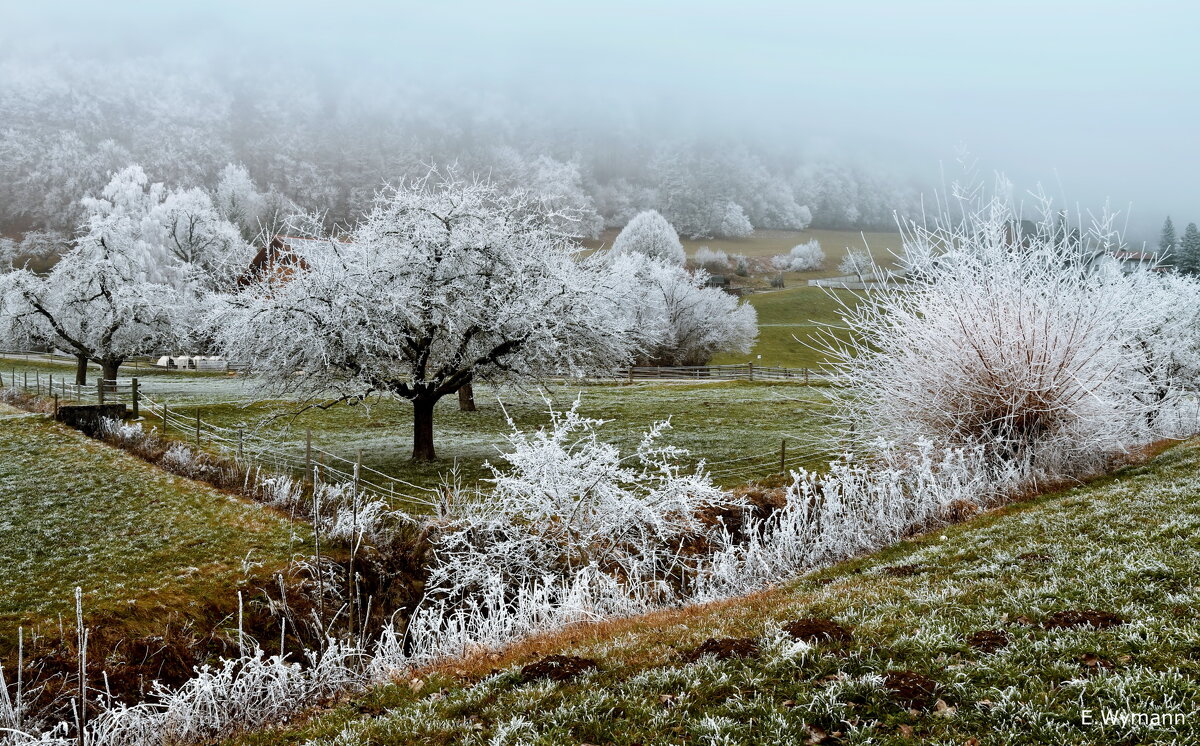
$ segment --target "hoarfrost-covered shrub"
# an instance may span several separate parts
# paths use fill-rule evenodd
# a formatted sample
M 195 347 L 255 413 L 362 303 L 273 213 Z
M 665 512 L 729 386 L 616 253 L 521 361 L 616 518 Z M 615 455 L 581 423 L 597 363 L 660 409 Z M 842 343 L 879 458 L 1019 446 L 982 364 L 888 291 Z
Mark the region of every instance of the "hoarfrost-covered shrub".
M 686 260 L 686 255 L 675 229 L 661 214 L 654 210 L 647 210 L 636 215 L 619 233 L 613 244 L 612 250 L 618 254 L 641 254 L 674 265 L 682 266 Z
M 785 506 L 747 531 L 745 542 L 730 546 L 710 557 L 698 568 L 695 593 L 698 598 L 719 598 L 745 593 L 819 567 L 891 545 L 907 535 L 949 521 L 954 511 L 968 505 L 976 509 L 994 506 L 1019 484 L 1017 471 L 989 469 L 989 458 L 984 448 L 939 450 L 927 442 L 903 449 L 877 441 L 870 463 L 842 459 L 831 463 L 827 472 L 793 471 Z
M 814 239 L 807 242 L 794 246 L 788 254 L 778 255 L 772 258 L 772 266 L 781 271 L 803 272 L 819 270 L 824 267 L 825 255 L 818 240 Z
M 1112 455 L 1153 437 L 1153 409 L 1170 396 L 1154 399 L 1148 375 L 1137 371 L 1146 354 L 1141 343 L 1151 319 L 1162 314 L 1164 303 L 1138 287 L 1158 280 L 1090 269 L 1087 258 L 1121 245 L 1106 222 L 1082 236 L 1058 229 L 1049 219 L 1031 230 L 1023 227 L 1010 202 L 997 198 L 964 207 L 963 216 L 905 225 L 904 243 L 919 245 L 916 254 L 936 256 L 919 276 L 869 292 L 842 312 L 851 334 L 849 343 L 829 337 L 829 350 L 845 387 L 835 391 L 843 421 L 865 443 L 877 438 L 899 443 L 931 442 L 940 448 L 985 446 L 996 464 L 1020 464 L 1030 476 L 1074 474 L 1103 466 Z
M 690 472 L 678 464 L 687 452 L 657 443 L 668 425 L 661 422 L 644 435 L 633 453 L 622 455 L 616 447 L 599 439 L 598 428 L 604 423 L 578 414 L 578 401 L 568 412 L 552 412 L 548 428 L 528 434 L 514 428 L 504 468 L 492 467 L 492 491 L 461 494 L 452 504 L 450 513 L 435 542 L 435 563 L 426 586 L 432 591 L 417 627 L 424 624 L 426 637 L 433 635 L 438 624 L 471 626 L 475 615 L 487 610 L 492 617 L 508 607 L 510 615 L 562 614 L 568 608 L 601 617 L 659 606 L 679 598 L 684 591 L 679 582 L 698 547 L 722 546 L 728 539 L 719 521 L 701 521 L 701 511 L 718 506 L 736 510 L 740 503 L 714 486 L 702 467 Z M 525 627 L 533 621 L 513 619 L 509 623 Z
M 366 683 L 364 654 L 361 649 L 331 641 L 322 652 L 307 652 L 304 665 L 259 652 L 236 660 L 226 660 L 216 667 L 205 666 L 197 669 L 196 676 L 181 687 L 173 690 L 158 683 L 153 684 L 151 695 L 146 703 L 129 707 L 118 705 L 103 711 L 89 723 L 88 743 L 110 746 L 139 746 L 143 744 L 188 744 L 220 741 L 257 727 L 285 722 L 305 710 L 325 702 L 340 694 L 357 689 Z
M 168 448 L 159 461 L 160 466 L 170 472 L 193 479 L 207 479 L 216 475 L 217 469 L 204 454 L 196 452 L 180 443 L 175 443 Z
M 869 252 L 859 249 L 850 249 L 839 264 L 838 271 L 843 275 L 852 275 L 862 280 L 875 274 L 875 270 L 873 260 Z
M 695 251 L 692 257 L 692 263 L 696 266 L 701 267 L 712 273 L 719 273 L 728 271 L 730 264 L 730 259 L 726 252 L 722 250 L 714 250 L 704 245 Z

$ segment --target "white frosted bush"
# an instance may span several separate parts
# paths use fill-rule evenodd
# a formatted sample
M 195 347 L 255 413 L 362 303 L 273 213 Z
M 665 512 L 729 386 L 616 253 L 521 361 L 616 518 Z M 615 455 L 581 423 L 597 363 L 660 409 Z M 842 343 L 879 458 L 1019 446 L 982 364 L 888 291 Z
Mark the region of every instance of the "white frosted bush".
M 635 215 L 618 235 L 613 244 L 612 250 L 618 254 L 641 254 L 674 265 L 682 266 L 686 260 L 686 255 L 675 229 L 661 214 L 654 210 L 648 210 Z
M 818 240 L 814 239 L 807 242 L 794 246 L 788 254 L 778 255 L 772 258 L 772 266 L 781 271 L 805 272 L 819 270 L 824 267 L 825 255 Z
M 704 470 L 687 471 L 678 465 L 687 452 L 657 443 L 667 424 L 662 422 L 644 435 L 634 452 L 623 456 L 616 447 L 599 439 L 597 429 L 604 423 L 578 414 L 578 401 L 568 412 L 551 412 L 551 426 L 528 435 L 514 428 L 504 468 L 493 467 L 492 490 L 457 496 L 437 542 L 436 561 L 427 585 L 441 598 L 467 603 L 489 588 L 564 590 L 595 571 L 620 581 L 625 587 L 620 596 L 645 600 L 673 598 L 674 591 L 663 580 L 680 571 L 679 543 L 689 539 L 724 540 L 700 520 L 701 509 L 736 503 L 713 484 Z M 600 577 L 587 582 L 605 584 Z
M 722 250 L 714 250 L 704 246 L 696 250 L 692 257 L 693 264 L 703 268 L 710 272 L 718 273 L 726 271 L 730 268 L 730 259 L 726 252 Z
M 965 208 L 964 216 L 906 226 L 905 243 L 925 246 L 919 253 L 936 256 L 921 275 L 871 291 L 842 311 L 851 341 L 830 337 L 829 350 L 845 388 L 836 390 L 842 420 L 862 443 L 878 438 L 897 443 L 931 442 L 940 448 L 985 446 L 997 465 L 1021 464 L 1030 476 L 1075 474 L 1102 466 L 1109 457 L 1149 438 L 1155 403 L 1148 375 L 1137 370 L 1147 354 L 1139 341 L 1166 304 L 1138 287 L 1151 279 L 1089 270 L 1086 258 L 1115 244 L 1112 232 L 1103 223 L 1081 238 L 1055 228 L 1049 221 L 1025 233 L 1010 203 L 996 198 Z

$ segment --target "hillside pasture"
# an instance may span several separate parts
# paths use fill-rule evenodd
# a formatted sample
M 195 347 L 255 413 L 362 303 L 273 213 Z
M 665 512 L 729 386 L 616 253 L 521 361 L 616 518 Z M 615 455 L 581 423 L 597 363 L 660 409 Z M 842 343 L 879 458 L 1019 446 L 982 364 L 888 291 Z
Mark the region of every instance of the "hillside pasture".
M 211 618 L 214 610 L 236 608 L 236 587 L 250 578 L 270 578 L 297 554 L 310 551 L 309 529 L 270 510 L 181 477 L 174 476 L 121 451 L 45 418 L 0 406 L 0 658 L 12 652 L 19 626 L 25 626 L 27 635 L 56 633 L 63 618 L 73 619 L 75 587 L 82 588 L 86 617 L 128 634 L 161 634 L 164 626 Z
M 890 267 L 895 266 L 895 256 L 901 248 L 900 234 L 893 232 L 868 232 L 825 230 L 788 231 L 784 230 L 758 230 L 749 237 L 738 239 L 680 239 L 689 257 L 702 247 L 725 251 L 728 255 L 743 254 L 749 257 L 769 257 L 788 253 L 794 246 L 814 239 L 819 241 L 826 256 L 825 266 L 822 270 L 800 273 L 787 273 L 785 277 L 789 284 L 815 279 L 838 276 L 837 266 L 850 249 L 867 250 L 879 266 Z M 611 229 L 603 232 L 599 238 L 585 241 L 584 245 L 589 249 L 611 247 L 619 230 Z
M 852 307 L 860 293 L 856 291 L 815 287 L 803 285 L 779 290 L 756 292 L 746 297 L 744 301 L 755 307 L 758 314 L 759 336 L 749 354 L 730 353 L 719 355 L 712 360 L 716 364 L 736 364 L 750 362 L 763 365 L 820 370 L 829 362 L 822 350 L 821 334 L 829 334 L 841 340 L 848 333 L 843 327 L 840 314 L 843 303 Z
M 177 419 L 191 423 L 198 414 L 203 423 L 201 442 L 209 425 L 261 436 L 273 442 L 275 450 L 297 461 L 305 456 L 307 430 L 312 429 L 313 446 L 352 461 L 360 454 L 364 465 L 429 491 L 453 477 L 468 485 L 491 476 L 487 463 L 500 465 L 513 425 L 528 432 L 549 423 L 548 409 L 567 410 L 578 397 L 582 414 L 607 421 L 601 433 L 625 452 L 633 450 L 643 433 L 659 421 L 670 420 L 671 426 L 662 441 L 690 450 L 689 464 L 698 465 L 702 459 L 718 484 L 730 486 L 753 480 L 779 480 L 781 450 L 786 439 L 785 468 L 822 468 L 839 446 L 830 428 L 827 389 L 817 385 L 751 382 L 595 384 L 553 383 L 541 389 L 476 385 L 476 412 L 460 412 L 456 397 L 445 397 L 436 408 L 434 424 L 439 460 L 429 464 L 411 462 L 412 408 L 407 401 L 376 397 L 362 405 L 303 409 L 299 402 L 260 394 L 248 377 L 158 371 L 148 374 L 138 371 L 143 392 L 155 402 L 165 402 Z M 6 379 L 15 368 L 18 378 L 69 374 L 70 365 L 8 358 L 0 363 Z M 194 427 L 184 431 L 177 424 L 168 434 L 182 441 L 194 441 Z M 161 419 L 145 407 L 144 427 L 162 429 Z
M 995 511 L 748 597 L 572 628 L 418 673 L 406 682 L 380 688 L 307 722 L 240 739 L 238 744 L 458 744 L 519 739 L 523 744 L 838 743 L 1073 744 L 1196 743 L 1200 733 L 1193 706 L 1200 696 L 1196 573 L 1200 563 L 1200 502 L 1196 498 L 1200 450 L 1194 441 L 1107 478 Z M 586 661 L 575 675 L 539 676 L 551 655 Z

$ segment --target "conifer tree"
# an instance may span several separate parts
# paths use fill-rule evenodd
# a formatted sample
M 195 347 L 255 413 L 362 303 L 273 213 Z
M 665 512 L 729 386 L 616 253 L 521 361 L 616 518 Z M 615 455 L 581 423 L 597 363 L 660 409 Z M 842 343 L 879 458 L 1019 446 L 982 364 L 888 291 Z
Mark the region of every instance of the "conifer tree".
M 1175 263 L 1181 272 L 1197 275 L 1200 275 L 1200 230 L 1195 223 L 1188 223 L 1180 242 Z
M 1159 243 L 1160 250 L 1164 252 L 1174 252 L 1178 246 L 1175 229 L 1170 216 L 1167 216 L 1163 226 Z

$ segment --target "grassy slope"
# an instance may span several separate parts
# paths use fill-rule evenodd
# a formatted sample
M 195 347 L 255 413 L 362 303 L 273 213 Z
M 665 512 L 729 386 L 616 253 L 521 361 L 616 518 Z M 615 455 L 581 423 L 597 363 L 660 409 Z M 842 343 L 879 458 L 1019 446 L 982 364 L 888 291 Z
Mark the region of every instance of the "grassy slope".
M 38 416 L 14 416 L 15 410 L 5 407 L 0 414 L 0 653 L 15 638 L 18 624 L 52 623 L 73 613 L 75 586 L 83 587 L 87 615 L 117 621 L 131 633 L 154 631 L 165 621 L 165 614 L 227 605 L 238 582 L 250 571 L 284 566 L 308 535 L 303 528 L 264 509 L 183 478 L 172 476 L 127 454 Z
M 717 356 L 713 362 L 720 364 L 735 364 L 750 361 L 761 365 L 819 369 L 826 361 L 825 356 L 813 347 L 820 347 L 817 333 L 823 329 L 841 338 L 842 332 L 827 325 L 840 325 L 839 309 L 842 302 L 852 303 L 857 293 L 852 291 L 803 286 L 795 286 L 782 290 L 756 293 L 747 297 L 746 301 L 755 307 L 758 314 L 759 336 L 749 354 L 725 354 Z
M 1200 736 L 1195 707 L 1200 698 L 1200 626 L 1195 579 L 1200 568 L 1200 446 L 1192 442 L 1102 481 L 1017 505 L 806 577 L 781 589 L 732 602 L 575 630 L 425 674 L 417 682 L 386 687 L 300 726 L 247 738 L 253 744 L 296 743 L 349 730 L 363 744 L 509 743 L 538 744 L 768 744 L 818 742 L 809 726 L 840 735 L 820 742 L 894 744 L 1195 743 Z M 913 670 L 936 681 L 948 709 L 910 710 L 892 701 L 880 684 L 882 673 Z M 556 651 L 596 658 L 602 669 L 570 683 L 526 682 L 519 665 Z M 808 647 L 777 636 L 786 619 L 812 616 L 831 618 L 853 629 L 853 641 Z M 766 650 L 760 659 L 684 662 L 681 653 L 710 637 L 760 637 Z M 1148 712 L 1183 712 L 1190 722 L 1168 727 L 1081 725 L 1082 709 L 1099 718 L 1103 708 Z M 1089 608 L 1116 613 L 1128 623 L 1109 629 L 1044 630 L 1038 623 L 1055 611 Z M 992 655 L 972 649 L 964 640 L 969 634 L 989 628 L 1011 634 L 1012 644 Z M 922 570 L 907 577 L 890 576 L 885 568 L 913 564 Z
M 625 449 L 634 448 L 642 433 L 659 420 L 670 418 L 673 426 L 664 441 L 690 449 L 695 459 L 707 459 L 718 482 L 729 485 L 778 475 L 780 439 L 789 438 L 789 467 L 820 467 L 829 457 L 826 393 L 819 386 L 727 382 L 698 384 L 554 385 L 546 391 L 556 409 L 567 409 L 578 395 L 582 397 L 582 413 L 609 421 L 603 435 Z M 516 423 L 527 431 L 547 424 L 546 405 L 539 392 L 476 387 L 477 412 L 460 413 L 455 396 L 441 400 L 435 416 L 435 438 L 441 460 L 431 465 L 411 464 L 411 407 L 407 402 L 381 401 L 369 407 L 338 406 L 328 410 L 312 410 L 294 420 L 290 417 L 277 418 L 260 433 L 278 439 L 283 450 L 298 458 L 304 454 L 304 429 L 312 427 L 316 446 L 352 460 L 361 448 L 365 465 L 424 486 L 435 486 L 456 461 L 467 483 L 487 476 L 483 461 L 496 459 L 509 431 L 498 396 Z M 297 408 L 293 402 L 267 402 L 246 406 L 257 395 L 239 379 L 203 375 L 141 371 L 143 390 L 156 400 L 166 400 L 179 416 L 191 419 L 198 410 L 205 421 L 227 428 L 252 427 Z M 2 360 L 0 366 L 6 380 L 14 366 L 20 381 L 25 371 L 54 372 L 56 380 L 69 366 Z M 150 416 L 148 426 L 162 427 L 158 419 Z

